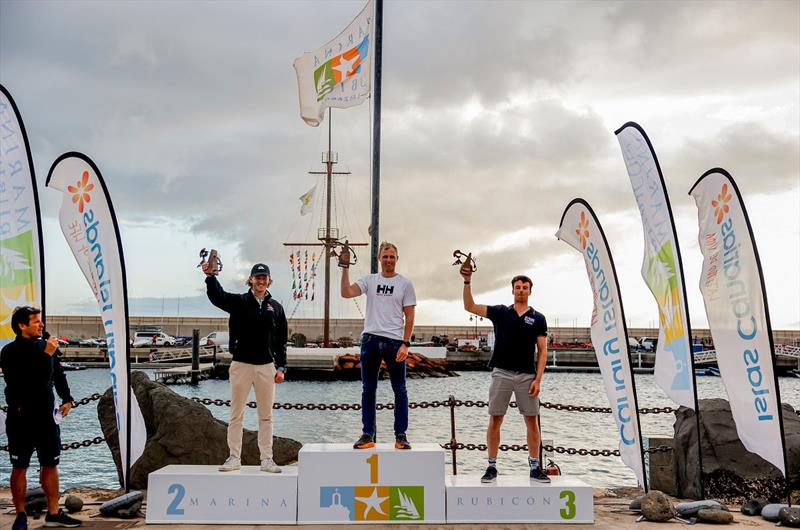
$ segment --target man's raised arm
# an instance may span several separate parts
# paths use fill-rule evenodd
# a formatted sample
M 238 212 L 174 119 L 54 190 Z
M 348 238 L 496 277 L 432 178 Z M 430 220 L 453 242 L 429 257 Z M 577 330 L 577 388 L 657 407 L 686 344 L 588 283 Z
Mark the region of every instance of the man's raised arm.
M 469 257 L 459 271 L 464 281 L 463 296 L 464 309 L 469 312 L 482 317 L 487 317 L 488 313 L 487 306 L 478 304 L 475 303 L 471 292 L 471 282 L 472 272 Z
M 350 255 L 349 249 L 345 247 L 340 253 L 339 257 L 341 272 L 341 296 L 346 299 L 360 296 L 362 293 L 361 289 L 358 284 L 351 284 L 349 280 L 349 265 L 341 265 L 341 263 L 349 263 Z

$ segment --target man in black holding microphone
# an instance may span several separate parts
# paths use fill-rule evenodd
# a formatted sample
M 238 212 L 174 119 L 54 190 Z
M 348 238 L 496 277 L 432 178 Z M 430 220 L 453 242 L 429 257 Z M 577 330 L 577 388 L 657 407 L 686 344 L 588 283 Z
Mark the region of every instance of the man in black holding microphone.
M 10 482 L 12 495 L 17 514 L 12 530 L 28 530 L 25 502 L 27 483 L 26 476 L 32 454 L 36 450 L 40 467 L 40 482 L 47 499 L 47 514 L 45 518 L 45 527 L 78 527 L 82 522 L 65 514 L 59 507 L 59 485 L 58 468 L 61 447 L 60 430 L 54 414 L 67 416 L 73 405 L 73 399 L 57 354 L 58 343 L 55 337 L 43 338 L 43 326 L 40 309 L 24 306 L 15 309 L 12 315 L 11 325 L 16 337 L 14 341 L 6 345 L 0 353 L 0 363 L 6 383 L 5 394 L 8 411 L 6 421 L 9 454 L 13 469 Z M 53 387 L 63 402 L 56 411 Z

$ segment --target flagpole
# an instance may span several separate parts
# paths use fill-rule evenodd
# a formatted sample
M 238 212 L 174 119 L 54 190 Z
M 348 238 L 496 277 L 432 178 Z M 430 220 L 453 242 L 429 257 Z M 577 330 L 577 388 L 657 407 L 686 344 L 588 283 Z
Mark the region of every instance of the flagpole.
M 371 251 L 370 270 L 373 274 L 378 272 L 379 226 L 380 184 L 380 133 L 381 99 L 382 57 L 382 34 L 383 0 L 375 0 L 375 34 L 374 45 L 375 49 L 374 62 L 373 107 L 373 134 L 372 157 L 372 206 L 370 232 L 371 236 Z
M 332 108 L 328 107 L 328 148 L 325 159 L 326 163 L 326 220 L 324 246 L 323 251 L 325 255 L 325 288 L 324 305 L 323 338 L 323 347 L 328 348 L 330 344 L 330 251 L 333 249 L 334 241 L 331 237 L 331 214 L 332 180 L 333 161 L 332 150 Z

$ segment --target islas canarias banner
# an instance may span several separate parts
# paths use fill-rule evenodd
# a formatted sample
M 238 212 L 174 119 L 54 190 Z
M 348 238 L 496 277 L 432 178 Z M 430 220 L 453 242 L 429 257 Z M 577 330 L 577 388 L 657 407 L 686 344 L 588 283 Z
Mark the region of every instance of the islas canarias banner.
M 556 237 L 578 251 L 583 257 L 593 295 L 594 306 L 591 318 L 591 337 L 602 376 L 609 404 L 618 430 L 620 455 L 622 460 L 634 473 L 640 485 L 646 488 L 641 435 L 635 386 L 628 347 L 627 329 L 615 269 L 605 235 L 590 206 L 582 199 L 577 198 L 570 202 L 563 214 Z
M 641 273 L 657 303 L 659 315 L 659 334 L 656 350 L 654 375 L 656 382 L 676 404 L 695 409 L 695 398 L 690 325 L 681 258 L 671 207 L 660 166 L 651 142 L 642 128 L 636 123 L 628 122 L 615 132 L 618 139 L 642 221 L 644 234 L 644 255 Z
M 703 257 L 700 285 L 721 377 L 727 392 L 738 435 L 746 449 L 758 455 L 778 468 L 786 477 L 785 457 L 778 383 L 775 373 L 773 347 L 767 302 L 760 262 L 750 223 L 739 191 L 730 174 L 723 169 L 715 168 L 703 174 L 689 192 L 697 204 L 699 229 L 698 241 Z
M 44 269 L 38 196 L 35 180 L 35 175 L 26 132 L 18 109 L 10 94 L 4 86 L 0 85 L 0 348 L 12 341 L 15 336 L 11 327 L 11 316 L 15 307 L 28 305 L 44 309 Z
M 317 127 L 322 121 L 327 107 L 344 108 L 359 105 L 369 97 L 371 84 L 371 56 L 374 20 L 374 0 L 370 0 L 349 26 L 332 40 L 313 52 L 307 52 L 293 62 L 297 77 L 300 103 L 301 117 L 307 124 Z
M 145 424 L 136 397 L 130 390 L 129 380 L 130 374 L 127 292 L 123 253 L 118 226 L 108 191 L 97 166 L 86 155 L 72 152 L 60 156 L 52 165 L 46 183 L 47 187 L 60 191 L 63 195 L 59 215 L 60 226 L 68 244 L 98 303 L 106 340 L 116 414 L 123 480 L 127 484 L 129 469 L 142 454 L 146 440 Z

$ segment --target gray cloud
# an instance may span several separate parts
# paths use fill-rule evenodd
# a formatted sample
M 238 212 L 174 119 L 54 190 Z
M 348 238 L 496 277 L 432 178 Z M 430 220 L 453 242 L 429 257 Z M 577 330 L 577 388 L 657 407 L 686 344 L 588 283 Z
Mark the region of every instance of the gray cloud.
M 401 245 L 401 270 L 415 279 L 420 298 L 453 299 L 460 294 L 449 254 L 456 248 L 485 248 L 502 235 L 530 228 L 553 235 L 565 205 L 577 195 L 586 198 L 601 216 L 635 209 L 613 129 L 627 119 L 639 120 L 652 137 L 676 208 L 689 203 L 684 194 L 700 173 L 717 164 L 758 185 L 758 193 L 778 192 L 798 183 L 797 89 L 800 84 L 800 6 L 795 2 L 387 2 L 385 7 L 381 235 Z M 279 245 L 298 223 L 298 197 L 316 181 L 305 172 L 320 169 L 319 152 L 326 149 L 324 130 L 307 128 L 300 120 L 292 59 L 332 38 L 361 8 L 364 2 L 229 2 L 223 3 L 144 2 L 5 2 L 0 3 L 0 82 L 10 89 L 23 113 L 34 151 L 37 172 L 42 180 L 53 158 L 75 148 L 94 158 L 106 178 L 119 216 L 134 222 L 167 217 L 214 241 L 238 242 L 245 260 L 285 264 L 287 251 Z M 369 120 L 366 106 L 334 113 L 334 149 L 340 152 L 340 170 L 349 170 L 346 207 L 339 210 L 342 231 L 359 238 L 369 222 Z M 570 250 L 549 236 L 481 256 L 481 289 L 499 288 L 515 273 Z M 665 117 L 657 104 L 632 107 L 643 114 L 623 117 L 607 108 L 649 99 L 681 104 L 681 114 Z M 723 105 L 758 107 L 744 119 L 718 116 Z M 286 273 L 278 267 L 276 289 L 287 300 Z M 55 216 L 56 203 L 43 192 L 46 215 Z M 704 120 L 702 130 L 683 124 Z M 150 257 L 130 256 L 129 265 Z

